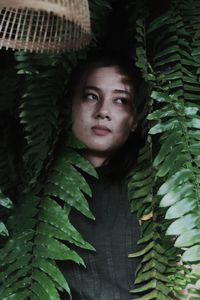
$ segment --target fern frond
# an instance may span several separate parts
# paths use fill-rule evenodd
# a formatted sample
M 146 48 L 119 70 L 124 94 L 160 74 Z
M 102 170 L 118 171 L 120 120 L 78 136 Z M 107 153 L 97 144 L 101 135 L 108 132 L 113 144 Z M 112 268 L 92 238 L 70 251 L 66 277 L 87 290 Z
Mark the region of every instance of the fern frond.
M 69 243 L 88 250 L 94 250 L 94 248 L 84 240 L 79 233 L 70 222 L 68 217 L 71 207 L 74 207 L 80 211 L 88 217 L 93 218 L 87 202 L 84 197 L 84 194 L 91 196 L 90 188 L 78 170 L 88 172 L 90 169 L 92 174 L 96 174 L 91 165 L 75 152 L 73 157 L 73 150 L 69 148 L 54 164 L 54 166 L 49 174 L 48 182 L 57 187 L 58 191 L 62 190 L 62 194 L 52 191 L 51 185 L 47 184 L 44 190 L 44 195 L 39 197 L 29 193 L 23 196 L 21 206 L 17 211 L 13 218 L 12 223 L 13 236 L 1 251 L 1 263 L 2 273 L 0 276 L 0 288 L 3 299 L 9 299 L 9 297 L 13 297 L 26 299 L 30 298 L 41 299 L 60 299 L 59 291 L 66 291 L 70 296 L 70 289 L 64 277 L 56 264 L 56 260 L 70 260 L 80 264 L 84 265 L 82 258 L 73 250 L 68 245 Z M 66 159 L 69 153 L 69 160 Z M 81 185 L 76 185 L 78 181 Z
M 16 55 L 18 74 L 25 76 L 25 82 L 23 94 L 21 99 L 20 112 L 20 122 L 23 123 L 26 142 L 23 158 L 24 162 L 24 167 L 27 173 L 27 184 L 36 184 L 38 177 L 50 158 L 60 130 L 60 126 L 58 102 L 62 95 L 65 81 L 64 70 L 59 65 L 60 55 L 49 55 L 45 54 L 41 55 L 20 53 L 19 51 Z
M 191 55 L 193 48 L 198 47 L 197 39 L 193 44 L 194 38 L 190 31 L 194 29 L 191 24 L 196 24 L 187 16 L 194 14 L 192 3 L 196 6 L 197 1 L 186 2 L 173 0 L 168 10 L 149 24 L 145 35 L 139 30 L 138 48 L 142 45 L 144 51 L 139 51 L 140 58 L 144 61 L 144 52 L 146 65 L 139 63 L 138 66 L 144 71 L 148 73 L 145 79 L 151 81 L 152 87 L 150 106 L 152 107 L 148 116 L 151 126 L 149 133 L 152 137 L 153 143 L 151 160 L 154 180 L 151 185 L 152 191 L 147 194 L 154 203 L 153 209 L 154 223 L 145 225 L 143 232 L 143 241 L 148 241 L 146 247 L 140 254 L 146 257 L 157 244 L 159 250 L 155 248 L 162 258 L 165 251 L 165 271 L 160 265 L 152 267 L 152 272 L 146 274 L 146 277 L 141 275 L 141 285 L 137 291 L 143 292 L 143 296 L 137 299 L 160 299 L 162 295 L 153 289 L 153 280 L 151 289 L 149 282 L 154 279 L 153 274 L 163 269 L 162 276 L 158 276 L 162 283 L 166 282 L 167 292 L 162 290 L 164 297 L 177 296 L 180 290 L 186 286 L 190 280 L 188 275 L 189 271 L 187 264 L 197 263 L 199 259 L 198 230 L 199 218 L 198 214 L 199 206 L 199 195 L 198 191 L 199 183 L 199 110 L 198 98 L 199 88 L 198 78 L 199 62 Z M 146 167 L 143 172 L 143 180 L 137 184 L 137 179 L 133 185 L 136 194 L 135 198 L 141 195 L 142 206 L 141 211 L 145 210 L 144 197 L 148 190 L 150 170 Z M 168 235 L 178 237 L 176 241 L 168 237 Z M 143 27 L 147 26 L 143 13 Z M 181 254 L 184 265 L 177 264 L 181 259 Z M 152 215 L 147 211 L 147 219 Z M 139 186 L 144 187 L 138 191 Z M 137 172 L 141 172 L 141 166 Z M 151 237 L 152 231 L 155 236 Z M 173 247 L 174 242 L 177 249 Z M 188 237 L 191 231 L 191 238 Z M 196 54 L 199 52 L 195 48 Z M 149 268 L 145 266 L 144 270 Z
M 170 24 L 174 26 L 167 26 L 158 22 L 160 25 L 155 29 L 161 32 L 154 56 L 153 68 L 158 75 L 163 74 L 163 82 L 158 86 L 154 86 L 151 96 L 153 100 L 153 111 L 149 114 L 148 119 L 152 121 L 152 127 L 149 132 L 152 136 L 157 136 L 157 140 L 154 138 L 156 144 L 155 148 L 160 150 L 155 152 L 155 157 L 153 165 L 156 170 L 157 184 L 157 194 L 160 200 L 160 206 L 168 208 L 166 212 L 165 219 L 170 221 L 166 228 L 167 235 L 173 235 L 177 237 L 175 246 L 181 249 L 182 259 L 185 265 L 198 262 L 200 257 L 198 253 L 199 249 L 197 234 L 199 219 L 199 167 L 199 150 L 198 152 L 200 123 L 199 113 L 198 94 L 199 88 L 197 71 L 199 67 L 199 63 L 194 58 L 191 54 L 193 48 L 191 30 L 192 28 L 188 16 L 192 12 L 191 3 L 177 1 L 173 1 L 170 12 Z M 165 36 L 170 36 L 170 40 L 164 40 Z M 155 27 L 157 20 L 155 20 L 153 26 Z
M 136 299 L 144 300 L 145 299 L 172 299 L 170 295 L 172 290 L 169 287 L 170 283 L 168 276 L 171 272 L 170 267 L 173 262 L 170 262 L 170 257 L 168 253 L 165 253 L 166 245 L 170 248 L 170 244 L 163 236 L 163 230 L 159 220 L 163 218 L 157 213 L 158 204 L 152 188 L 155 183 L 155 171 L 152 164 L 152 153 L 151 144 L 148 140 L 146 144 L 140 152 L 137 168 L 132 173 L 129 182 L 129 198 L 131 201 L 131 206 L 133 211 L 137 212 L 138 218 L 140 221 L 142 233 L 142 238 L 137 242 L 144 245 L 143 249 L 137 252 L 131 254 L 128 256 L 133 258 L 137 257 L 141 257 L 141 262 L 136 272 L 135 287 L 131 292 L 137 295 Z
M 90 163 L 81 156 L 77 151 L 78 148 L 84 147 L 73 135 L 69 134 L 67 143 L 64 143 L 63 149 L 55 161 L 53 167 L 52 167 L 47 179 L 44 191 L 45 195 L 57 197 L 63 201 L 67 206 L 73 207 L 79 211 L 86 216 L 90 218 L 94 219 L 94 217 L 91 213 L 85 195 L 92 196 L 91 191 L 86 181 L 81 173 L 83 171 L 92 175 L 93 176 L 97 177 L 97 173 Z M 79 183 L 77 186 L 77 182 Z

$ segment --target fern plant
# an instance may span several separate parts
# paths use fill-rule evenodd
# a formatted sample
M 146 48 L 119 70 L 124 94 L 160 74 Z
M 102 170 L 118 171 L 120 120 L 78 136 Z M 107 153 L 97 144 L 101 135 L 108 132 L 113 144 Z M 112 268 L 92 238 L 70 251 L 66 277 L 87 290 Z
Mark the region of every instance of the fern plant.
M 68 217 L 71 207 L 73 207 L 77 209 L 89 218 L 93 218 L 88 207 L 88 205 L 81 191 L 91 196 L 91 192 L 89 187 L 76 167 L 96 176 L 90 164 L 79 155 L 68 145 L 67 149 L 62 152 L 54 163 L 43 191 L 42 196 L 35 195 L 31 192 L 24 193 L 21 197 L 21 204 L 12 218 L 10 229 L 13 233 L 13 236 L 1 251 L 1 267 L 3 271 L 0 276 L 1 286 L 1 299 L 60 299 L 58 291 L 66 291 L 70 296 L 70 290 L 67 283 L 54 260 L 71 260 L 79 264 L 85 264 L 80 256 L 65 243 L 74 244 L 85 249 L 94 250 L 81 236 L 71 224 Z M 76 182 L 81 184 L 77 186 Z
M 158 269 L 155 263 L 151 265 L 151 272 L 146 272 L 144 261 L 149 261 L 149 247 L 153 247 L 148 244 L 142 252 L 133 254 L 133 256 L 144 255 L 139 271 L 140 281 L 141 286 L 133 292 L 145 291 L 145 295 L 136 299 L 169 299 L 170 295 L 180 297 L 178 292 L 189 283 L 193 283 L 193 292 L 198 298 L 199 267 L 198 263 L 199 259 L 199 191 L 199 165 L 198 161 L 199 153 L 199 106 L 198 102 L 199 82 L 198 78 L 199 62 L 196 58 L 199 52 L 199 44 L 197 30 L 199 22 L 196 17 L 199 10 L 199 1 L 172 1 L 168 10 L 162 15 L 148 23 L 148 16 L 141 8 L 136 20 L 137 64 L 142 71 L 145 79 L 150 85 L 149 113 L 147 117 L 149 121 L 149 138 L 153 141 L 150 158 L 151 166 L 154 176 L 154 181 L 151 174 L 145 178 L 145 172 L 143 186 L 139 191 L 143 199 L 140 203 L 138 213 L 143 208 L 147 197 L 152 194 L 152 201 L 149 205 L 149 212 L 153 208 L 152 227 L 149 238 L 148 231 L 143 231 L 143 241 L 155 240 L 155 248 L 159 247 L 162 261 L 165 262 L 165 268 Z M 132 186 L 137 189 L 137 174 L 132 177 Z M 153 180 L 149 190 L 148 187 L 149 180 Z M 168 283 L 161 288 L 160 282 Z M 143 2 L 144 7 L 148 9 L 147 3 Z M 159 272 L 165 277 L 158 276 Z M 195 290 L 195 277 L 197 281 Z M 145 167 L 147 174 L 149 169 Z M 143 171 L 139 169 L 138 174 Z M 172 253 L 174 257 L 171 261 Z

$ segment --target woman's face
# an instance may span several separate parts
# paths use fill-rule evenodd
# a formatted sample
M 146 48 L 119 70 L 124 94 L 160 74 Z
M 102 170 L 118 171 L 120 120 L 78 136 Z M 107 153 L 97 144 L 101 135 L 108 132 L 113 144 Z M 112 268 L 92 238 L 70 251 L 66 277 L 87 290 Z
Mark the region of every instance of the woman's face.
M 135 119 L 133 101 L 133 88 L 130 84 L 127 77 L 121 73 L 117 67 L 112 66 L 110 67 L 101 67 L 92 69 L 83 79 L 81 85 L 77 87 L 76 91 L 73 96 L 72 103 L 72 131 L 77 138 L 87 147 L 86 156 L 88 155 L 89 161 L 91 155 L 102 157 L 102 162 L 108 158 L 115 151 L 125 143 L 131 131 L 133 131 L 135 127 Z

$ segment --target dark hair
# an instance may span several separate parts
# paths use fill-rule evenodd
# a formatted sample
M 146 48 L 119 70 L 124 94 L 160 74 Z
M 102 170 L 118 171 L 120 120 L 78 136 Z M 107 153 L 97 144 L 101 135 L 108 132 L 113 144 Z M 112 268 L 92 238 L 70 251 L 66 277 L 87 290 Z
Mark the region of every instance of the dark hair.
M 83 78 L 87 78 L 87 74 L 89 74 L 93 69 L 103 67 L 107 67 L 116 66 L 122 74 L 126 75 L 129 81 L 129 83 L 133 88 L 133 105 L 135 117 L 137 122 L 137 111 L 135 99 L 141 76 L 136 68 L 133 63 L 127 58 L 116 56 L 104 55 L 102 56 L 96 56 L 91 58 L 86 61 L 79 64 L 77 68 L 72 72 L 71 77 L 68 83 L 68 91 L 67 89 L 68 98 L 72 99 L 77 87 L 78 86 L 83 83 Z M 139 150 L 142 141 L 141 134 L 140 126 L 138 125 L 134 132 L 130 133 L 128 138 L 124 145 L 113 154 L 108 163 L 109 169 L 108 175 L 110 179 L 115 179 L 124 178 L 133 168 L 136 162 Z

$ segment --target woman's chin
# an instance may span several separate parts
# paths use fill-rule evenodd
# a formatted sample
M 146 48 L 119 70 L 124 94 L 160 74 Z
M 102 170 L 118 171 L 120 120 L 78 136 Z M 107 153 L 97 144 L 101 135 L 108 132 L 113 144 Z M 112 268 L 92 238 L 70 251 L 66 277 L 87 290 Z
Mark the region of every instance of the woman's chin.
M 112 147 L 110 145 L 103 143 L 94 143 L 86 145 L 87 149 L 91 152 L 98 152 L 103 154 L 104 153 L 108 153 L 112 152 Z

